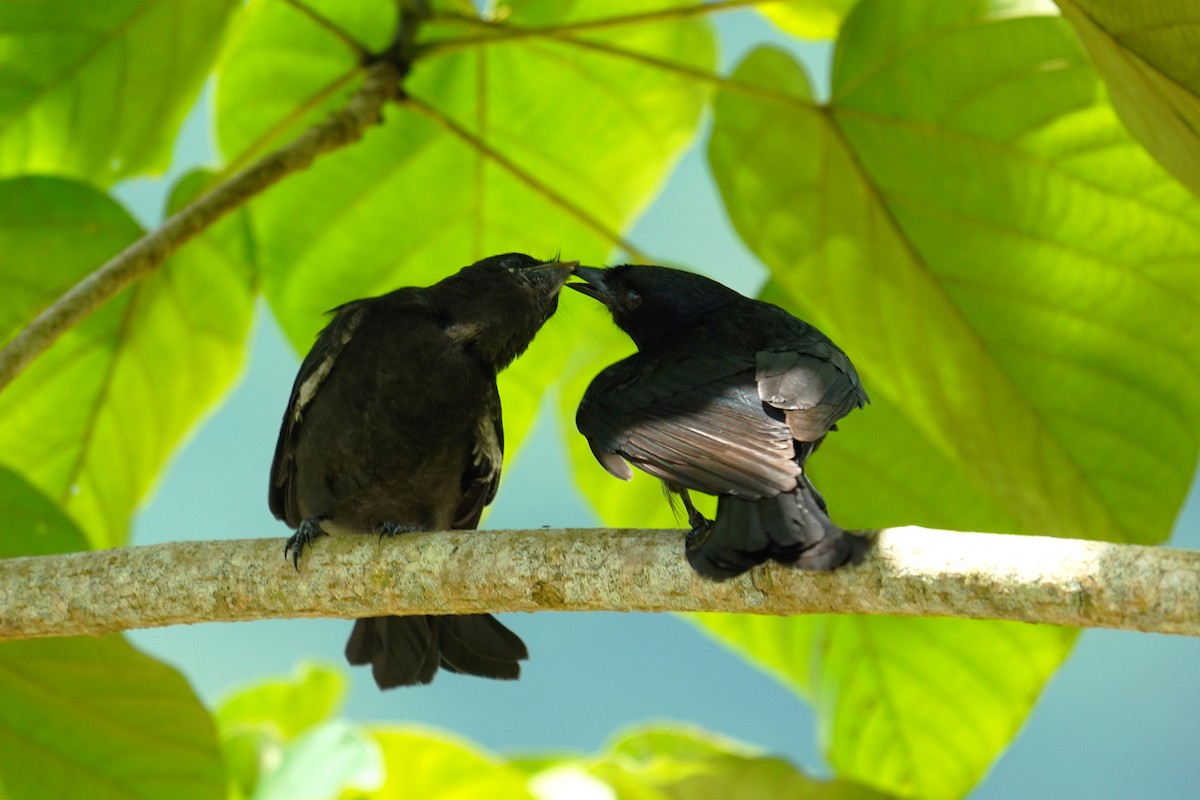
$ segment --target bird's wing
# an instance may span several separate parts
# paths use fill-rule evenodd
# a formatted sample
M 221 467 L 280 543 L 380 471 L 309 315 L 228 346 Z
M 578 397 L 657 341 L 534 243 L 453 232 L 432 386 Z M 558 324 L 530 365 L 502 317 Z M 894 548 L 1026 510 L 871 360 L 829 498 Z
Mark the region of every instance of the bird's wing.
M 639 354 L 606 368 L 590 385 L 577 412 L 577 426 L 590 443 L 593 453 L 611 474 L 626 480 L 633 475 L 626 461 L 668 483 L 712 494 L 731 494 L 750 499 L 772 496 L 795 488 L 800 469 L 795 462 L 794 440 L 781 414 L 771 415 L 758 396 L 753 359 L 731 355 L 693 355 L 667 362 L 649 359 Z
M 502 412 L 499 394 L 493 383 L 486 407 L 486 411 L 481 417 L 475 434 L 470 445 L 470 455 L 462 479 L 463 497 L 455 511 L 453 529 L 473 529 L 477 527 L 484 507 L 491 503 L 496 494 L 500 479 L 504 447 Z
M 333 309 L 334 318 L 319 334 L 313 346 L 301 364 L 281 426 L 272 465 L 268 500 L 270 509 L 276 518 L 284 520 L 293 527 L 300 523 L 300 513 L 294 493 L 294 457 L 295 444 L 306 410 L 332 369 L 337 358 L 360 326 L 369 306 L 369 301 L 359 299 Z
M 843 352 L 823 338 L 800 338 L 781 346 L 758 352 L 756 356 L 755 373 L 759 396 L 764 403 L 783 412 L 793 436 L 801 442 L 815 442 L 821 439 L 842 416 L 869 401 L 854 368 Z

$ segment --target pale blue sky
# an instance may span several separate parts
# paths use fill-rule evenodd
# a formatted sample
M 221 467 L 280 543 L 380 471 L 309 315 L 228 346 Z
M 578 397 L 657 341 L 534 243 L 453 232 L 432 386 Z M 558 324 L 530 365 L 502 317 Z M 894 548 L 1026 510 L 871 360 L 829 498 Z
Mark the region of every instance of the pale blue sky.
M 653 720 L 688 721 L 785 756 L 817 772 L 823 771 L 811 712 L 793 694 L 718 646 L 688 623 L 669 614 L 508 614 L 505 621 L 526 640 L 532 656 L 519 683 L 501 683 L 441 674 L 431 686 L 379 693 L 366 670 L 354 669 L 346 716 L 354 719 L 424 723 L 457 732 L 499 752 L 597 748 L 622 727 Z M 974 798 L 1194 798 L 1200 782 L 1200 639 L 1090 630 L 1049 688 L 1025 730 Z M 288 530 L 266 510 L 267 475 L 278 425 L 298 363 L 265 307 L 259 309 L 246 376 L 173 462 L 154 497 L 135 522 L 134 543 L 268 536 L 283 539 Z M 351 624 L 340 619 L 202 625 L 133 632 L 130 637 L 140 646 L 180 668 L 207 701 L 252 679 L 289 673 L 306 657 L 343 665 L 342 650 Z M 632 231 L 632 241 L 656 256 L 720 276 L 739 290 L 754 292 L 764 275 L 726 222 L 704 162 L 705 133 L 681 164 L 661 197 Z M 599 524 L 570 482 L 554 415 L 543 414 L 527 447 L 506 468 L 505 481 L 486 525 L 491 528 L 584 527 Z M 807 61 L 818 85 L 827 85 L 827 47 L 796 48 L 747 11 L 720 18 L 726 65 L 752 45 L 771 40 L 790 47 Z M 172 174 L 211 159 L 203 108 L 188 123 Z M 119 193 L 144 222 L 154 222 L 165 182 L 134 182 Z M 1200 548 L 1200 511 L 1193 496 L 1176 532 L 1175 546 Z M 567 302 L 551 325 L 565 325 L 580 306 Z

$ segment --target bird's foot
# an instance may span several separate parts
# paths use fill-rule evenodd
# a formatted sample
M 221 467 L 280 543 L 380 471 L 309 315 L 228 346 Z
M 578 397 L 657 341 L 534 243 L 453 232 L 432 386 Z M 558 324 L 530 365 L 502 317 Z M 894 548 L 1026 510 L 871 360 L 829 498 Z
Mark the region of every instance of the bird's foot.
M 321 516 L 311 516 L 303 519 L 293 535 L 288 538 L 283 552 L 286 560 L 290 553 L 295 567 L 298 572 L 298 561 L 305 546 L 310 545 L 313 540 L 326 534 L 320 524 L 329 517 Z
M 376 529 L 379 533 L 380 540 L 386 537 L 392 537 L 400 534 L 407 533 L 416 532 L 424 530 L 421 526 L 407 525 L 391 522 L 382 522 L 377 525 Z
M 685 550 L 691 551 L 704 545 L 708 538 L 712 530 L 714 523 L 706 518 L 698 512 L 693 513 L 689 513 L 689 523 L 691 527 L 685 538 Z
M 685 546 L 688 551 L 703 545 L 712 529 L 713 523 L 709 520 L 698 510 L 693 502 L 687 489 L 680 487 L 672 487 L 671 491 L 678 493 L 686 509 L 690 530 L 685 540 Z

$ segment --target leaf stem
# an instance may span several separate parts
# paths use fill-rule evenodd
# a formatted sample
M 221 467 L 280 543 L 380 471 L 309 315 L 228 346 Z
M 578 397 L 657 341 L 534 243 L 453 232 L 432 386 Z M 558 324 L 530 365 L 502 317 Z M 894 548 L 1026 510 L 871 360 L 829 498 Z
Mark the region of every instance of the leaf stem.
M 578 48 L 590 50 L 618 58 L 633 61 L 666 72 L 682 76 L 724 91 L 729 91 L 749 97 L 790 106 L 799 106 L 810 109 L 817 105 L 806 98 L 747 83 L 690 66 L 622 48 L 606 43 L 566 36 L 554 35 L 553 39 Z
M 644 263 L 650 263 L 645 254 L 615 231 L 562 194 L 544 183 L 483 140 L 431 105 L 408 93 L 398 101 L 404 106 L 411 108 L 434 122 L 504 170 L 532 190 L 539 194 L 614 245 L 621 248 L 633 258 Z
M 365 59 L 370 53 L 367 47 L 343 28 L 317 10 L 298 0 L 283 0 L 287 5 L 291 6 L 341 42 L 361 59 Z
M 717 0 L 709 3 L 658 9 L 631 14 L 599 18 L 550 26 L 514 26 L 473 16 L 443 12 L 432 16 L 433 20 L 458 22 L 468 25 L 488 29 L 488 34 L 439 40 L 426 43 L 419 48 L 423 57 L 483 45 L 532 37 L 558 36 L 582 32 L 594 31 L 680 19 L 782 1 L 780 0 Z

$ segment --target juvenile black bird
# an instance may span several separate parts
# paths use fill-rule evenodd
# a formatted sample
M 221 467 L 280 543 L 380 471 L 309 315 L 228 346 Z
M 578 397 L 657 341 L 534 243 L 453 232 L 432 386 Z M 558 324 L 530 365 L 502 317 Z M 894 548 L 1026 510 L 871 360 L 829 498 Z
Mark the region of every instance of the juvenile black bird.
M 633 465 L 663 480 L 670 491 L 681 494 L 692 529 L 685 548 L 688 560 L 701 575 L 718 580 L 731 578 L 769 559 L 811 570 L 836 569 L 865 547 L 865 540 L 847 533 L 830 521 L 825 504 L 805 473 L 804 464 L 839 419 L 869 400 L 848 357 L 820 331 L 776 306 L 748 298 L 703 276 L 658 266 L 623 265 L 605 269 L 577 267 L 574 272 L 586 282 L 567 285 L 606 304 L 616 324 L 632 338 L 639 352 L 606 368 L 588 386 L 577 413 L 577 424 L 599 462 L 613 475 L 629 481 Z M 693 506 L 688 489 L 719 496 L 715 521 L 710 522 Z
M 274 515 L 296 529 L 284 548 L 297 566 L 303 547 L 326 532 L 374 533 L 388 536 L 410 531 L 476 528 L 483 509 L 496 495 L 503 456 L 503 429 L 496 375 L 521 353 L 557 307 L 559 291 L 577 262 L 543 262 L 513 253 L 486 258 L 426 288 L 410 287 L 339 306 L 301 365 L 282 424 L 271 470 L 269 506 Z M 515 679 L 528 652 L 522 640 L 488 614 L 453 616 L 390 616 L 357 620 L 345 651 L 350 664 L 371 664 L 379 688 L 430 682 L 438 668 L 485 677 Z

